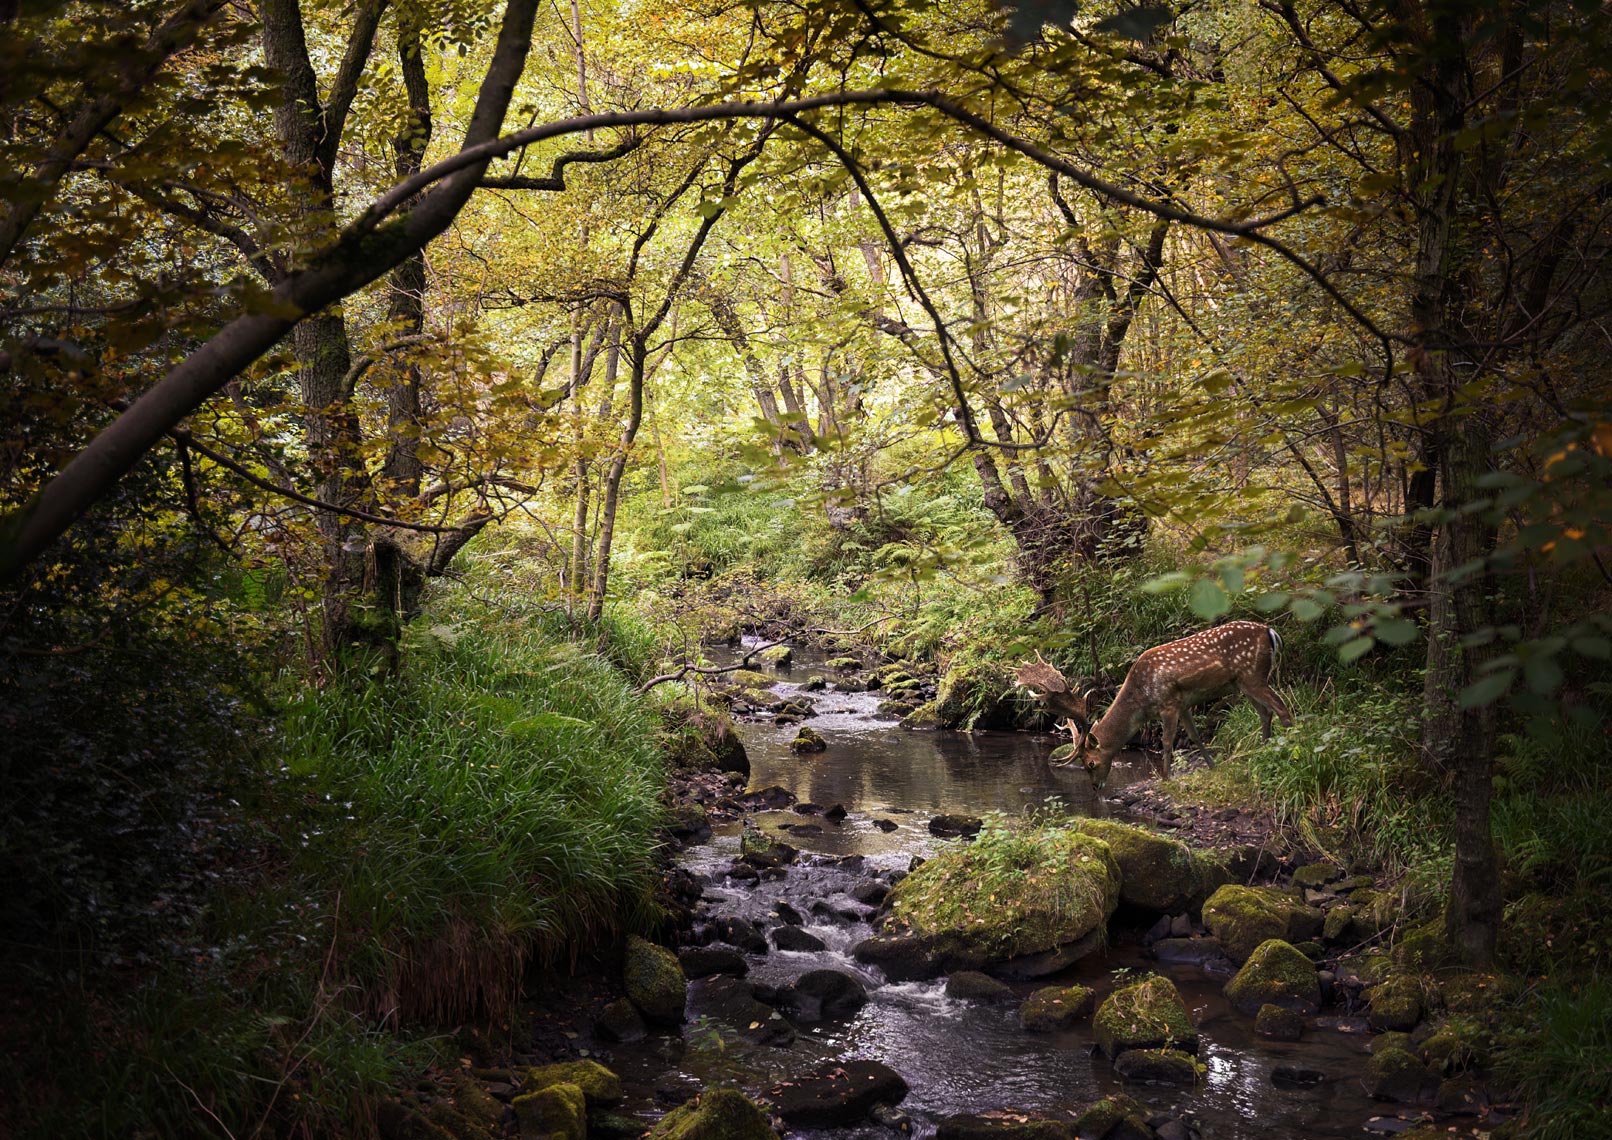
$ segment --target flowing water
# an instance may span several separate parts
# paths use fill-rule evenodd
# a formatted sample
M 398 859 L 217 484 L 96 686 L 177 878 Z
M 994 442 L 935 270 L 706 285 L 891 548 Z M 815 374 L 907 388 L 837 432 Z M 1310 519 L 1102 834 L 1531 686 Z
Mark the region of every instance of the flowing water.
M 751 789 L 777 784 L 822 807 L 841 803 L 850 813 L 841 824 L 784 810 L 751 816 L 752 823 L 802 849 L 800 859 L 778 878 L 743 882 L 726 875 L 739 851 L 739 823 L 719 827 L 708 842 L 685 851 L 680 861 L 701 880 L 712 917 L 741 916 L 766 929 L 779 925 L 779 900 L 797 909 L 825 950 L 749 955 L 749 981 L 779 985 L 824 966 L 852 973 L 867 985 L 870 1001 L 850 1020 L 805 1026 L 788 1046 L 750 1044 L 711 1007 L 712 980 L 691 983 L 688 1023 L 680 1033 L 612 1050 L 612 1062 L 635 1091 L 633 1109 L 648 1111 L 655 1084 L 727 1082 L 754 1093 L 830 1060 L 873 1057 L 900 1072 L 912 1088 L 903 1105 L 916 1136 L 927 1136 L 947 1114 L 1007 1109 L 1069 1119 L 1105 1093 L 1124 1091 L 1154 1109 L 1186 1116 L 1212 1140 L 1359 1136 L 1363 1124 L 1380 1111 L 1360 1088 L 1369 1036 L 1311 1027 L 1302 1043 L 1275 1043 L 1253 1037 L 1251 1020 L 1230 1010 L 1220 992 L 1225 979 L 1190 966 L 1155 963 L 1122 938 L 1058 977 L 1058 984 L 1081 982 L 1104 994 L 1115 987 L 1115 971 L 1155 970 L 1177 983 L 1199 1029 L 1206 1075 L 1194 1090 L 1128 1085 L 1115 1078 L 1110 1062 L 1093 1048 L 1089 1021 L 1065 1033 L 1031 1034 L 1018 1026 L 1016 1005 L 971 1004 L 945 996 L 945 980 L 887 984 L 878 971 L 852 960 L 849 948 L 871 933 L 870 908 L 856 904 L 848 892 L 952 841 L 931 837 L 926 825 L 933 814 L 1044 811 L 1076 815 L 1103 814 L 1082 771 L 1049 767 L 1045 757 L 1060 740 L 1047 734 L 911 732 L 873 716 L 880 694 L 820 692 L 811 725 L 829 743 L 826 753 L 798 757 L 787 748 L 798 729 L 759 722 L 738 727 L 752 763 Z M 1280 1065 L 1326 1075 L 1311 1088 L 1278 1087 L 1271 1078 Z M 774 688 L 792 694 L 820 659 L 797 651 L 797 664 Z M 1116 765 L 1111 786 L 1146 774 L 1141 756 Z M 889 1138 L 894 1134 L 872 1123 L 834 1133 Z M 1049 981 L 1014 984 L 1023 996 Z M 875 819 L 894 822 L 892 832 L 875 827 Z

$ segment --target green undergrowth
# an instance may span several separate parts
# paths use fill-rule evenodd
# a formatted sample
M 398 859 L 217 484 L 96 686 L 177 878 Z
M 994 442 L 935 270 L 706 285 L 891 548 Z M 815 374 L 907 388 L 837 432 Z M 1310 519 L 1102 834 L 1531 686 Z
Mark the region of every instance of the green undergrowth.
M 337 875 L 345 935 L 338 943 L 343 965 L 375 1013 L 448 1022 L 490 1006 L 495 1015 L 509 1006 L 527 960 L 549 959 L 582 941 L 646 925 L 653 917 L 650 895 L 662 773 L 656 722 L 645 701 L 597 651 L 596 630 L 576 641 L 557 637 L 560 620 L 552 612 L 523 610 L 514 598 L 445 593 L 405 643 L 402 671 L 394 679 L 299 693 L 285 715 L 285 753 L 291 773 L 305 777 L 320 802 L 335 805 L 297 857 L 305 875 Z

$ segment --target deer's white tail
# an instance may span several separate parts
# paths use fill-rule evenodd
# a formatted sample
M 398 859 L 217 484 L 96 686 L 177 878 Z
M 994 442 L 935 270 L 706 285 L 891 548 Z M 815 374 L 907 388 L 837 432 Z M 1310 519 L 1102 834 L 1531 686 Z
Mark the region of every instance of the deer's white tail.
M 1282 640 L 1275 627 L 1267 627 L 1272 647 L 1272 657 L 1271 678 L 1274 682 L 1278 670 Z

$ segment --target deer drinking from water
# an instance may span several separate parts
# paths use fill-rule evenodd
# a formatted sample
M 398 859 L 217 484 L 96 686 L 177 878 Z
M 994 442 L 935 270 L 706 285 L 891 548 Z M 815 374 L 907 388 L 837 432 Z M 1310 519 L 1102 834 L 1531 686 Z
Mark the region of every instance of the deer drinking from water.
M 1162 775 L 1168 778 L 1177 726 L 1183 719 L 1189 736 L 1212 764 L 1191 714 L 1191 707 L 1235 685 L 1255 706 L 1261 719 L 1264 740 L 1270 738 L 1272 716 L 1289 726 L 1293 719 L 1284 701 L 1270 686 L 1269 679 L 1280 642 L 1275 630 L 1258 622 L 1233 621 L 1145 651 L 1136 659 L 1116 697 L 1102 717 L 1093 724 L 1088 708 L 1089 690 L 1075 692 L 1055 667 L 1040 659 L 1019 668 L 1017 681 L 1064 719 L 1075 740 L 1074 755 L 1065 763 L 1082 762 L 1096 790 L 1104 788 L 1113 760 L 1146 721 L 1157 715 L 1163 726 Z

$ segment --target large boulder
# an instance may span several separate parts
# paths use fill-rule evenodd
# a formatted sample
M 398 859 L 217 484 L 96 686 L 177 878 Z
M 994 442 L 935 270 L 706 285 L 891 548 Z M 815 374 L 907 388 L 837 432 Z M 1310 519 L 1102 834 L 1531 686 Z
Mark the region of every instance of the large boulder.
M 1409 1031 L 1421 1021 L 1423 1012 L 1422 989 L 1418 979 L 1408 975 L 1395 975 L 1371 988 L 1366 995 L 1370 1004 L 1369 1020 L 1371 1027 L 1380 1031 Z
M 1376 1099 L 1408 1103 L 1415 1103 L 1434 1094 L 1438 1083 L 1437 1077 L 1418 1059 L 1403 1047 L 1375 1047 L 1368 1063 L 1364 1084 L 1369 1095 Z
M 777 1140 L 765 1113 L 741 1093 L 732 1089 L 719 1088 L 704 1092 L 697 1098 L 675 1109 L 660 1120 L 649 1133 L 649 1140 Z
M 796 1039 L 795 1027 L 780 1013 L 756 998 L 754 986 L 742 979 L 727 977 L 714 977 L 698 983 L 696 1009 L 733 1029 L 742 1038 L 755 1044 L 788 1045 Z
M 1259 945 L 1224 989 L 1224 993 L 1234 1008 L 1249 1016 L 1255 1016 L 1263 1005 L 1270 1004 L 1305 1014 L 1315 1013 L 1321 1004 L 1321 987 L 1315 966 L 1307 957 L 1287 942 L 1277 939 L 1271 939 Z
M 1077 824 L 1081 832 L 1102 840 L 1109 845 L 1121 874 L 1120 902 L 1154 913 L 1175 914 L 1200 906 L 1209 891 L 1225 882 L 1225 871 L 1176 840 L 1155 834 L 1142 828 L 1106 820 L 1086 819 Z
M 1247 887 L 1228 883 L 1217 889 L 1204 904 L 1202 911 L 1204 923 L 1234 961 L 1241 963 L 1261 944 L 1271 939 L 1280 939 L 1290 943 L 1308 941 L 1321 932 L 1323 915 L 1286 892 L 1271 887 Z
M 1161 976 L 1152 976 L 1111 993 L 1099 1007 L 1093 1021 L 1094 1040 L 1112 1060 L 1130 1049 L 1170 1048 L 1196 1052 L 1198 1037 L 1179 992 L 1170 980 Z
M 908 1093 L 907 1081 L 887 1066 L 874 1060 L 852 1060 L 825 1065 L 812 1073 L 785 1081 L 768 1091 L 768 1096 L 776 1112 L 788 1124 L 795 1127 L 831 1127 L 860 1122 L 877 1105 L 899 1103 Z
M 664 1024 L 679 1024 L 683 1019 L 688 983 L 675 955 L 669 950 L 633 934 L 627 941 L 624 975 L 627 996 L 648 1021 Z
M 1078 1021 L 1090 1015 L 1095 1004 L 1093 991 L 1085 986 L 1073 985 L 1068 987 L 1052 986 L 1036 990 L 1024 1001 L 1019 1010 L 1019 1020 L 1022 1027 L 1030 1032 L 1051 1032 L 1069 1028 Z
M 832 1020 L 851 1017 L 868 1002 L 867 990 L 860 980 L 848 973 L 832 969 L 816 969 L 803 974 L 786 990 L 786 1001 L 797 1017 L 804 1021 Z
M 1153 1140 L 1156 1134 L 1147 1122 L 1150 1114 L 1142 1105 L 1129 1096 L 1119 1094 L 1103 1097 L 1080 1113 L 1075 1122 L 1076 1135 L 1081 1140 Z
M 1120 876 L 1108 845 L 1071 829 L 1049 829 L 1031 833 L 991 830 L 970 847 L 947 850 L 923 863 L 891 890 L 885 935 L 914 935 L 926 943 L 930 960 L 944 970 L 975 969 L 1081 944 L 1082 952 L 1093 947 L 1118 903 Z

